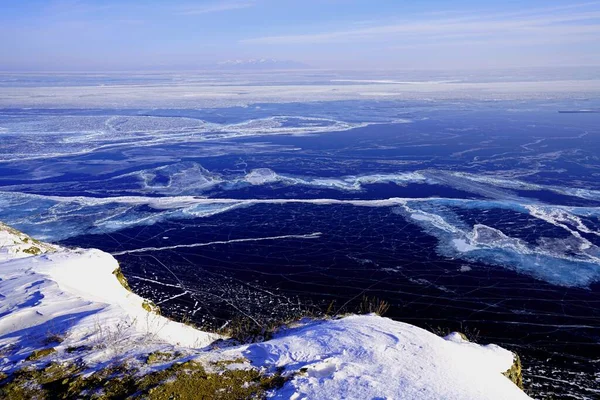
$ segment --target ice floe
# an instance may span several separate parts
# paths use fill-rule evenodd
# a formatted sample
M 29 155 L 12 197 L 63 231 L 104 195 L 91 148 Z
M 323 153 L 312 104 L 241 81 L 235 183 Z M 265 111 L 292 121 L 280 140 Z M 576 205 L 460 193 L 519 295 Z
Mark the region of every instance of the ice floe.
M 102 234 L 138 226 L 151 225 L 161 221 L 210 217 L 242 208 L 248 208 L 248 213 L 252 213 L 251 208 L 258 205 L 284 206 L 303 205 L 323 206 L 390 207 L 439 240 L 438 250 L 441 255 L 505 267 L 555 284 L 567 286 L 587 286 L 600 280 L 600 250 L 597 239 L 598 231 L 584 223 L 582 217 L 600 217 L 600 209 L 591 207 L 547 206 L 504 200 L 457 199 L 445 198 L 393 198 L 373 200 L 344 200 L 327 198 L 309 199 L 252 199 L 208 198 L 192 196 L 147 197 L 143 196 L 97 197 L 76 196 L 72 197 L 50 196 L 0 191 L 0 208 L 14 212 L 4 212 L 6 221 L 43 239 L 58 240 L 84 234 Z M 535 245 L 507 235 L 501 228 L 483 224 L 468 225 L 453 210 L 486 210 L 503 209 L 529 216 L 566 231 L 569 239 L 560 238 L 561 246 L 556 245 L 557 238 L 540 236 Z

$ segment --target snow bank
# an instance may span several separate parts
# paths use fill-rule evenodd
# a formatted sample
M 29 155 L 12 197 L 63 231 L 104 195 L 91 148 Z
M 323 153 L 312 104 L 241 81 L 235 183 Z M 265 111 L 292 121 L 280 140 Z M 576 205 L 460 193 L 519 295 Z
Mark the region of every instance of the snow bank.
M 60 338 L 65 340 L 55 346 L 58 358 L 69 348 L 85 346 L 91 349 L 85 360 L 88 366 L 111 360 L 120 352 L 132 354 L 146 351 L 153 346 L 165 345 L 203 348 L 220 337 L 170 320 L 153 312 L 147 301 L 123 287 L 113 272 L 119 269 L 118 262 L 110 255 L 98 250 L 70 250 L 37 242 L 18 232 L 0 227 L 0 349 L 14 349 L 7 358 L 0 358 L 0 370 L 11 370 L 34 350 L 50 346 L 52 341 Z M 29 242 L 44 254 L 34 256 L 25 251 Z
M 277 393 L 275 398 L 288 399 L 427 399 L 529 399 L 527 395 L 502 374 L 512 367 L 514 360 L 514 353 L 494 345 L 483 346 L 463 340 L 458 333 L 443 338 L 411 325 L 372 315 L 368 316 L 352 316 L 341 319 L 307 323 L 284 331 L 268 342 L 248 346 L 243 353 L 254 364 L 273 368 L 282 367 L 295 377 Z

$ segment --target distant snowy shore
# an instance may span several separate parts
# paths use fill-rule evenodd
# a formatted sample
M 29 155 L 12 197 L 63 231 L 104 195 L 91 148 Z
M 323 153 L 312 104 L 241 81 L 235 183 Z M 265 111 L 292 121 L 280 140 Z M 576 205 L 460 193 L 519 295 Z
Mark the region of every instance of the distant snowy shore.
M 92 376 L 117 365 L 127 365 L 122 371 L 134 371 L 140 382 L 145 382 L 142 377 L 152 375 L 157 381 L 139 386 L 129 383 L 134 395 L 150 398 L 162 389 L 161 385 L 169 385 L 173 394 L 177 389 L 173 377 L 165 376 L 164 372 L 193 361 L 212 373 L 230 378 L 235 371 L 256 371 L 262 378 L 242 382 L 240 391 L 257 384 L 254 395 L 285 399 L 525 399 L 530 398 L 506 377 L 510 372 L 514 380 L 518 374 L 513 353 L 495 345 L 483 346 L 466 341 L 457 333 L 443 338 L 411 325 L 372 315 L 314 321 L 306 320 L 281 328 L 269 341 L 243 345 L 226 345 L 218 334 L 205 332 L 160 316 L 157 306 L 130 291 L 115 259 L 110 255 L 98 250 L 69 249 L 43 243 L 0 223 L 0 376 L 0 398 L 3 390 L 38 390 L 42 397 L 50 390 L 63 390 L 49 378 L 49 365 L 73 375 Z M 35 370 L 44 371 L 38 381 L 30 379 L 25 388 L 15 387 L 18 377 Z M 70 384 L 68 390 L 80 390 L 84 397 L 91 395 L 88 388 Z M 106 379 L 123 381 L 114 368 Z M 62 381 L 77 382 L 68 377 L 61 376 Z M 273 376 L 279 379 L 275 386 Z

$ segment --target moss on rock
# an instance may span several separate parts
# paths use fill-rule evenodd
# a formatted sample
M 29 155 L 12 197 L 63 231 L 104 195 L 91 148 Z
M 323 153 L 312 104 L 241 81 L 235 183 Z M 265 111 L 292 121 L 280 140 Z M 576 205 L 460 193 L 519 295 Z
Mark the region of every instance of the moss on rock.
M 119 267 L 112 272 L 113 275 L 115 275 L 120 284 L 127 290 L 131 292 L 132 292 L 127 280 L 123 274 L 121 268 Z
M 112 273 L 123 287 L 130 292 L 133 292 L 130 287 L 127 280 L 122 271 L 120 267 L 117 267 Z M 150 300 L 144 299 L 142 304 L 142 308 L 149 312 L 159 315 L 161 314 L 160 308 L 156 304 Z
M 514 354 L 514 359 L 513 364 L 510 369 L 502 374 L 507 377 L 521 389 L 523 389 L 522 365 L 520 358 L 517 354 Z
M 156 313 L 154 314 L 160 315 L 161 313 L 160 309 L 155 303 L 150 300 L 146 299 L 145 298 L 142 304 L 142 308 L 151 313 Z
M 42 253 L 42 250 L 39 248 L 35 246 L 30 246 L 30 247 L 23 249 L 22 252 L 25 253 L 32 255 L 38 255 Z
M 17 371 L 8 377 L 7 382 L 0 386 L 0 398 L 4 398 L 14 400 L 37 399 L 64 399 L 68 398 L 65 383 L 68 378 L 79 372 L 78 368 L 73 364 L 67 365 L 59 363 L 51 363 L 41 369 L 31 368 L 27 368 Z
M 56 352 L 56 348 L 50 347 L 52 348 L 46 348 L 33 351 L 26 359 L 28 361 L 33 361 L 38 360 Z
M 146 361 L 147 364 L 153 364 L 157 363 L 173 361 L 177 356 L 177 355 L 173 353 L 156 351 L 148 355 Z
M 207 372 L 201 363 L 189 361 L 183 363 L 175 363 L 167 368 L 140 376 L 139 370 L 120 365 L 109 366 L 90 375 L 82 374 L 85 370 L 84 365 L 51 363 L 40 369 L 30 368 L 19 370 L 7 377 L 0 388 L 0 398 L 13 400 L 36 399 L 71 399 L 76 398 L 109 399 L 138 398 L 151 400 L 182 399 L 216 399 L 227 400 L 250 399 L 264 399 L 269 391 L 280 387 L 288 380 L 278 371 L 272 375 L 267 375 L 255 369 L 238 369 L 230 370 L 223 366 L 212 372 Z
M 286 380 L 280 373 L 269 376 L 264 375 L 254 369 L 246 369 L 226 370 L 214 373 L 208 373 L 200 364 L 193 362 L 187 362 L 176 367 L 172 378 L 149 389 L 140 397 L 151 400 L 163 400 L 178 399 L 182 400 L 205 399 L 235 400 L 240 399 L 264 399 L 268 391 L 282 386 Z

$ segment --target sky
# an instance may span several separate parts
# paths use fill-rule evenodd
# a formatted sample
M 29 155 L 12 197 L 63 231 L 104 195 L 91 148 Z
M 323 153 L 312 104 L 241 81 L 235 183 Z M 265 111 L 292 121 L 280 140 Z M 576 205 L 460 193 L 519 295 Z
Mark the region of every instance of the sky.
M 600 1 L 530 0 L 485 0 L 224 0 L 220 1 L 88 0 L 0 0 L 0 71 L 45 71 L 164 70 L 193 69 L 216 65 L 226 60 L 271 58 L 303 63 L 314 68 L 337 69 L 477 69 L 517 67 L 600 65 Z

